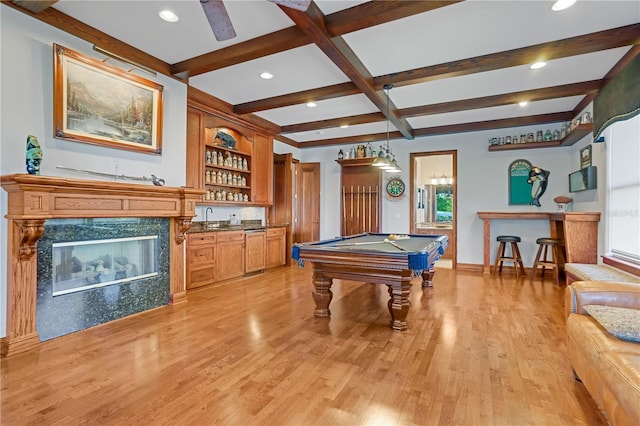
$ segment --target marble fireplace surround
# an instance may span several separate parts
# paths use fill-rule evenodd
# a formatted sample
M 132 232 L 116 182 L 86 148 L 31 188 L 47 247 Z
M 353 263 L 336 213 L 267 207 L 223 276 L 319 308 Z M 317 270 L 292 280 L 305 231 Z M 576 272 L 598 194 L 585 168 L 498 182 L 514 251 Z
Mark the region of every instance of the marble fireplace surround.
M 192 220 L 195 215 L 195 206 L 204 191 L 182 187 L 165 187 L 117 182 L 110 182 L 21 174 L 0 176 L 0 184 L 8 194 L 7 229 L 7 259 L 6 336 L 0 342 L 1 355 L 4 357 L 34 349 L 39 345 L 39 336 L 36 327 L 36 311 L 37 243 L 43 233 L 45 220 L 56 218 L 96 218 L 155 217 L 169 218 L 170 248 L 170 303 L 175 304 L 186 301 L 186 292 L 184 272 L 184 241 Z

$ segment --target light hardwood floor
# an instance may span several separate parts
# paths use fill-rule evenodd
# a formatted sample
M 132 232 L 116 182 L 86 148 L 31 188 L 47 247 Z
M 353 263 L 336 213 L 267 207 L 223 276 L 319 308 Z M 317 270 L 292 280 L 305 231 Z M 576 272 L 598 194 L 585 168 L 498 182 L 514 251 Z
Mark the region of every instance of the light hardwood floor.
M 562 289 L 555 286 L 550 276 L 544 281 L 515 280 L 511 274 L 499 278 L 438 268 L 433 289 L 422 289 L 417 281 L 412 288 L 407 332 L 393 332 L 389 327 L 386 286 L 335 281 L 331 319 L 314 318 L 310 264 L 301 270 L 296 266 L 279 268 L 247 279 L 190 292 L 187 304 L 162 308 L 46 342 L 36 352 L 2 359 L 1 422 L 2 426 L 30 424 L 63 425 L 264 425 L 601 425 L 606 424 L 583 385 L 575 381 L 567 358 Z

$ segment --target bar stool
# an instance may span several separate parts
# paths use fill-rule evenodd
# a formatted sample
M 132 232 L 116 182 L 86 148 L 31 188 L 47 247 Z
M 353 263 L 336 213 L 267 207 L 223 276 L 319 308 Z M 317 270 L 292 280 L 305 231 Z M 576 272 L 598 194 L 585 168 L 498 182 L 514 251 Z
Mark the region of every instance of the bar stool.
M 533 280 L 539 266 L 542 266 L 541 278 L 544 277 L 545 268 L 553 269 L 556 283 L 559 287 L 560 283 L 560 277 L 559 279 L 560 271 L 564 265 L 564 256 L 562 250 L 564 243 L 562 239 L 550 238 L 543 237 L 536 240 L 536 242 L 539 246 L 534 264 L 533 265 L 531 275 L 531 280 Z M 548 248 L 551 248 L 551 259 L 547 259 Z
M 493 269 L 494 274 L 498 269 L 498 272 L 502 273 L 503 262 L 513 262 L 516 276 L 518 280 L 520 272 L 525 276 L 525 272 L 520 252 L 517 243 L 521 242 L 521 238 L 517 236 L 501 235 L 496 238 L 499 244 Z M 511 256 L 505 256 L 505 254 L 507 243 L 511 243 Z

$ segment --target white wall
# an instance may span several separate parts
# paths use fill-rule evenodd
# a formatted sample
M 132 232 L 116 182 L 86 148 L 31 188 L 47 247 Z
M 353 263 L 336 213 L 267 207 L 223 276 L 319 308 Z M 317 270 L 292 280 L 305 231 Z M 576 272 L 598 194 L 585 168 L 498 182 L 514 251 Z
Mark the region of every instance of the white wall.
M 546 126 L 530 126 L 512 130 L 486 131 L 424 137 L 411 141 L 391 141 L 391 148 L 402 169 L 401 177 L 409 186 L 409 156 L 412 152 L 458 150 L 458 263 L 482 265 L 483 261 L 483 223 L 477 216 L 477 211 L 557 211 L 553 198 L 560 195 L 574 196 L 573 211 L 603 211 L 602 192 L 605 184 L 599 182 L 598 189 L 574 195 L 568 192 L 568 173 L 579 169 L 579 150 L 591 141 L 590 135 L 571 147 L 491 152 L 487 150 L 489 138 L 500 134 L 519 134 L 537 130 Z M 330 238 L 340 234 L 340 165 L 336 162 L 338 150 L 346 147 L 330 146 L 329 147 L 302 149 L 302 162 L 321 162 L 321 239 Z M 509 206 L 508 201 L 508 167 L 515 159 L 524 159 L 550 172 L 549 185 L 541 200 L 542 207 L 523 205 Z M 535 238 L 549 235 L 549 225 L 547 221 L 500 220 L 492 222 L 492 257 L 496 249 L 495 237 L 499 234 L 514 234 L 522 237 L 521 250 L 525 262 L 529 267 L 533 262 L 536 248 Z M 408 194 L 399 201 L 393 201 L 383 198 L 382 215 L 382 232 L 407 233 L 410 229 L 410 203 Z M 604 163 L 601 143 L 593 146 L 593 164 L 598 166 L 599 180 L 604 174 Z
M 167 186 L 181 186 L 185 184 L 186 142 L 186 84 L 162 75 L 155 77 L 145 74 L 139 74 L 164 86 L 163 134 L 162 155 L 145 154 L 56 139 L 53 136 L 53 43 L 57 43 L 86 55 L 98 57 L 91 44 L 38 21 L 5 5 L 0 5 L 1 66 L 0 139 L 0 174 L 26 173 L 25 162 L 25 150 L 27 135 L 32 134 L 38 138 L 43 151 L 41 175 L 100 180 L 98 177 L 56 169 L 56 165 L 115 174 L 116 163 L 120 174 L 137 176 L 154 174 L 165 179 Z M 6 192 L 0 191 L 2 219 L 1 228 L 0 275 L 0 335 L 5 336 L 6 288 L 6 221 L 7 201 Z

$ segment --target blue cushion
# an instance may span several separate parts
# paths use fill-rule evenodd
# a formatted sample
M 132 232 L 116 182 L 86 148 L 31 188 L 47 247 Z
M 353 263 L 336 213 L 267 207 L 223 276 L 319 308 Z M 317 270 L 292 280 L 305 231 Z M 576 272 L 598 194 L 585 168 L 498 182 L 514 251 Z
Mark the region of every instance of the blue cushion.
M 585 305 L 584 308 L 595 320 L 611 334 L 621 339 L 637 342 L 640 342 L 640 310 L 628 308 L 599 305 Z

